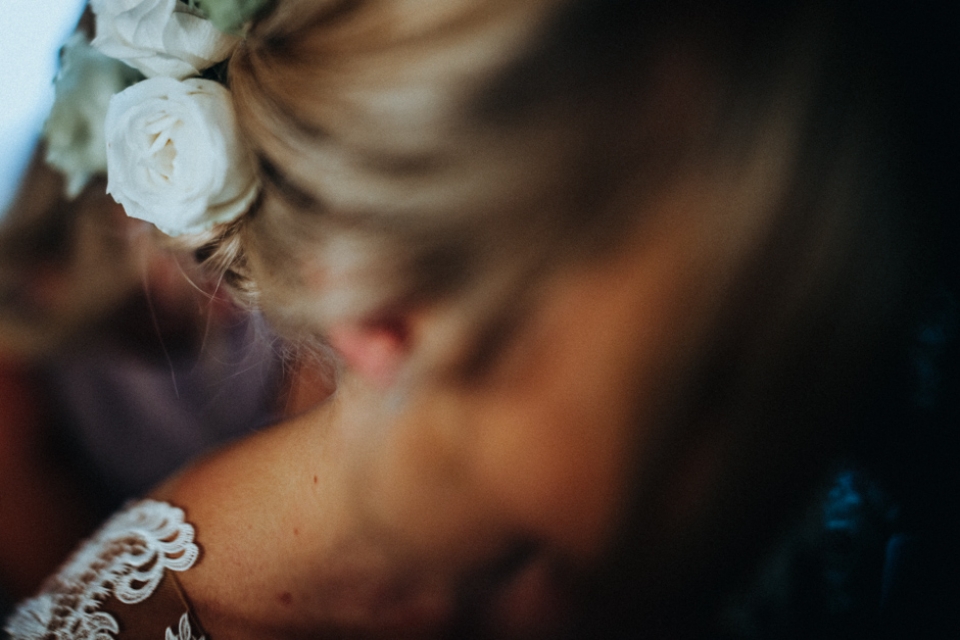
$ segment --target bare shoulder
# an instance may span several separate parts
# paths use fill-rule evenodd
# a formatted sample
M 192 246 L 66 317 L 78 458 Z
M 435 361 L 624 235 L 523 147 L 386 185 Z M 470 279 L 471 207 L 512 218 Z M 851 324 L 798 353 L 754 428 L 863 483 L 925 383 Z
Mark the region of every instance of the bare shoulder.
M 195 530 L 201 557 L 193 569 L 180 578 L 186 592 L 210 637 L 244 638 L 247 631 L 257 638 L 290 637 L 281 629 L 297 622 L 296 605 L 290 601 L 296 586 L 288 582 L 305 551 L 315 546 L 322 500 L 316 489 L 320 485 L 319 468 L 326 445 L 323 426 L 331 409 L 325 406 L 301 417 L 274 426 L 204 458 L 156 489 L 151 496 L 182 508 Z

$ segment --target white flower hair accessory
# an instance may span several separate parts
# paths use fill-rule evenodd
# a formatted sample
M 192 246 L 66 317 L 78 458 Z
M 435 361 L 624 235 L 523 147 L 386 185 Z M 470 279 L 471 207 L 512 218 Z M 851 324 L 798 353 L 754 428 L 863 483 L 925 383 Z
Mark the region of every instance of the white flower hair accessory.
M 199 233 L 242 216 L 256 197 L 259 187 L 251 158 L 240 138 L 228 89 L 215 81 L 192 77 L 229 57 L 241 37 L 224 33 L 208 19 L 208 14 L 224 27 L 241 33 L 254 14 L 267 8 L 268 0 L 91 0 L 98 35 L 89 46 L 83 34 L 75 34 L 64 48 L 55 106 L 45 126 L 49 163 L 66 175 L 68 197 L 78 195 L 92 175 L 107 170 L 108 191 L 130 216 L 149 221 L 170 236 Z M 141 77 L 133 67 L 149 78 L 129 87 Z
M 129 66 L 102 54 L 92 47 L 84 34 L 75 32 L 66 42 L 61 52 L 61 66 L 55 81 L 55 101 L 44 127 L 43 135 L 46 141 L 46 161 L 66 177 L 65 189 L 67 198 L 74 199 L 94 175 L 105 172 L 107 167 L 104 122 L 110 98 L 143 77 Z
M 239 41 L 239 37 L 221 32 L 192 1 L 188 3 L 178 0 L 91 0 L 91 7 L 97 19 L 97 35 L 92 44 L 104 54 L 122 61 L 139 70 L 147 77 L 168 77 L 180 79 L 198 75 L 204 70 L 228 58 Z
M 124 85 L 105 90 L 100 102 L 113 93 L 103 115 L 91 115 L 91 130 L 104 131 L 97 144 L 101 164 L 91 164 L 74 178 L 63 161 L 54 164 L 68 175 L 71 192 L 81 190 L 89 174 L 107 169 L 108 191 L 130 216 L 148 221 L 171 236 L 198 233 L 239 218 L 256 198 L 259 186 L 249 153 L 240 138 L 229 92 L 222 84 L 195 76 L 229 57 L 254 15 L 266 9 L 271 0 L 90 0 L 98 34 L 91 45 L 107 56 L 142 72 L 148 79 L 122 90 Z M 50 138 L 59 135 L 61 116 L 50 116 Z
M 237 136 L 235 119 L 228 90 L 217 82 L 196 78 L 180 81 L 170 78 L 152 78 L 132 86 L 112 98 L 106 117 L 108 192 L 133 217 L 151 222 L 166 234 L 173 236 L 203 232 L 217 224 L 232 221 L 244 213 L 257 195 L 258 187 L 250 155 Z

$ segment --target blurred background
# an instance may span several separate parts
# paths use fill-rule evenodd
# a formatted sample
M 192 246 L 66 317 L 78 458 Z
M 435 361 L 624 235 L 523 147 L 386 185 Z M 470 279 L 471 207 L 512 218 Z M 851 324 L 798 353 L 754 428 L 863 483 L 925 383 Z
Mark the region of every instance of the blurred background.
M 40 5 L 30 0 L 5 0 L 3 10 L 0 14 L 0 112 L 0 191 L 0 216 L 6 213 L 31 156 L 42 126 L 53 102 L 53 80 L 56 73 L 59 48 L 75 27 L 86 3 L 82 0 L 60 0 Z
M 58 49 L 69 32 L 73 30 L 83 8 L 82 0 L 63 0 L 39 11 L 36 4 L 27 0 L 9 0 L 0 14 L 0 117 L 0 223 L 4 219 L 31 157 L 44 120 L 53 102 L 53 80 L 56 70 Z M 10 607 L 4 588 L 0 584 L 0 616 Z M 11 412 L 5 393 L 1 398 L 0 412 Z M 8 488 L 0 486 L 0 496 L 8 492 Z
M 285 354 L 259 317 L 232 304 L 194 265 L 191 259 L 172 250 L 150 225 L 128 218 L 106 192 L 105 177 L 94 177 L 76 197 L 68 197 L 64 178 L 44 162 L 45 144 L 40 133 L 54 101 L 54 83 L 63 43 L 78 26 L 92 36 L 82 0 L 4 0 L 0 18 L 0 623 L 14 602 L 33 593 L 84 536 L 123 502 L 143 494 L 189 460 L 289 413 L 297 412 L 326 395 L 327 380 L 321 372 L 308 376 Z

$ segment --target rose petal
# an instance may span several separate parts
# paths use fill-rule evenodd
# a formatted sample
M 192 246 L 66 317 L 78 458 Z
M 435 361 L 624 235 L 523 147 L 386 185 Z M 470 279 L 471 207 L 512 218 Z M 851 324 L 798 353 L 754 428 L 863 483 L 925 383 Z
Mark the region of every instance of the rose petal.
M 149 221 L 170 235 L 198 232 L 241 215 L 256 196 L 258 188 L 249 154 L 238 137 L 229 92 L 217 83 L 197 78 L 179 81 L 168 78 L 153 78 L 133 86 L 112 98 L 106 119 L 108 171 L 108 192 L 123 205 L 129 215 Z
M 97 36 L 92 44 L 107 55 L 123 61 L 136 68 L 149 77 L 165 76 L 180 79 L 197 75 L 203 70 L 227 58 L 240 39 L 220 32 L 211 22 L 196 15 L 180 0 L 98 0 L 91 4 L 97 19 Z

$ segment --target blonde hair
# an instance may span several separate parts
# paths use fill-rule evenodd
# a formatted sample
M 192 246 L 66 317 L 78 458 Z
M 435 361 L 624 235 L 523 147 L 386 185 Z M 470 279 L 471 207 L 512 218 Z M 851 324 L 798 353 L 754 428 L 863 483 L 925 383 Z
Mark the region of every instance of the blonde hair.
M 517 144 L 508 149 L 464 126 L 463 116 L 481 86 L 528 41 L 552 2 L 433 3 L 405 1 L 373 3 L 281 3 L 271 16 L 256 26 L 231 62 L 230 82 L 241 123 L 259 159 L 265 195 L 248 217 L 201 251 L 203 257 L 228 266 L 228 280 L 246 297 L 274 310 L 274 319 L 285 326 L 328 325 L 335 318 L 361 316 L 418 295 L 447 293 L 477 264 L 479 245 L 493 228 L 517 230 L 522 215 L 516 211 L 519 193 L 543 168 L 518 180 L 528 162 Z M 308 309 L 300 294 L 307 281 L 323 298 Z M 479 233 L 463 233 L 470 226 Z
M 682 174 L 725 167 L 742 192 L 763 193 L 751 205 L 778 222 L 763 246 L 741 249 L 771 258 L 768 245 L 796 240 L 778 273 L 782 308 L 770 314 L 783 319 L 791 307 L 816 317 L 809 300 L 820 296 L 817 308 L 836 303 L 840 281 L 866 269 L 885 244 L 889 215 L 874 209 L 875 245 L 853 259 L 848 256 L 881 180 L 865 171 L 870 122 L 851 129 L 848 114 L 832 117 L 838 83 L 820 82 L 833 54 L 816 21 L 826 16 L 814 10 L 765 8 L 750 2 L 730 2 L 719 11 L 693 3 L 576 2 L 568 0 L 381 0 L 281 0 L 253 28 L 230 62 L 229 80 L 240 124 L 260 167 L 264 195 L 244 218 L 202 240 L 197 256 L 218 268 L 242 297 L 262 306 L 283 333 L 301 338 L 319 335 L 339 319 L 362 319 L 408 305 L 458 296 L 477 332 L 540 271 L 615 243 L 625 225 L 635 224 L 640 202 Z M 736 167 L 753 159 L 783 168 L 756 184 L 757 174 Z M 879 302 L 873 299 L 854 313 L 871 315 Z

